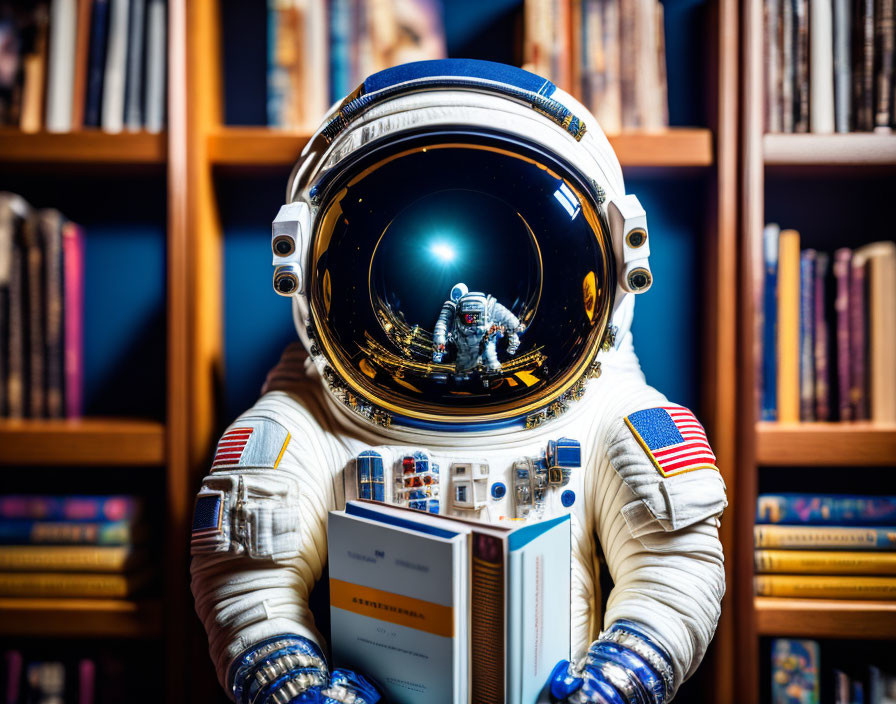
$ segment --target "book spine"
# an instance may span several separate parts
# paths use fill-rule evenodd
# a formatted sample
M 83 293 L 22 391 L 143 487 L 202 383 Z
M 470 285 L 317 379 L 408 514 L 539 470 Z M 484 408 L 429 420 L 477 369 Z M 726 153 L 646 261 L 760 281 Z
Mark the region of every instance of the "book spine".
M 125 545 L 132 542 L 133 526 L 129 521 L 112 522 L 76 523 L 21 520 L 0 521 L 0 545 L 37 544 Z
M 896 575 L 896 553 L 884 552 L 830 551 L 776 550 L 756 550 L 754 554 L 755 569 L 758 573 L 803 574 Z
M 43 325 L 45 312 L 43 279 L 44 263 L 44 253 L 41 244 L 39 216 L 35 215 L 26 220 L 23 227 L 26 245 L 26 277 L 25 282 L 27 314 L 26 318 L 27 342 L 27 415 L 32 418 L 42 418 L 45 414 L 45 382 Z
M 350 55 L 351 21 L 352 14 L 349 0 L 332 0 L 330 8 L 330 96 L 331 102 L 335 102 L 345 97 L 352 89 L 350 82 L 351 74 Z
M 874 128 L 876 132 L 890 133 L 893 114 L 892 96 L 894 72 L 894 43 L 896 43 L 896 23 L 894 23 L 894 6 L 896 0 L 877 0 L 876 4 L 877 10 L 875 21 L 875 56 L 876 60 L 875 91 L 876 98 L 874 120 Z
M 780 61 L 778 36 L 779 32 L 780 8 L 780 0 L 766 0 L 764 4 L 764 60 L 765 82 L 765 132 L 776 133 L 781 132 L 781 115 L 780 111 L 778 74 Z
M 896 246 L 893 242 L 877 243 L 876 253 L 869 258 L 869 393 L 870 419 L 876 423 L 887 424 L 896 424 L 896 358 L 893 353 L 896 348 Z
M 800 417 L 800 331 L 799 327 L 800 311 L 800 270 L 799 233 L 794 230 L 782 230 L 779 240 L 778 276 L 777 381 L 777 405 L 779 422 L 788 423 L 797 423 Z
M 40 219 L 40 226 L 44 255 L 44 268 L 43 277 L 45 302 L 43 335 L 44 339 L 44 364 L 46 380 L 45 411 L 47 418 L 62 418 L 64 414 L 64 322 L 62 225 L 62 215 L 57 211 L 49 210 L 42 213 Z
M 471 588 L 471 602 L 472 610 L 470 643 L 471 649 L 472 700 L 484 704 L 502 704 L 505 700 L 505 675 L 504 671 L 505 655 L 505 585 L 504 544 L 499 538 L 483 533 L 474 533 Z
M 122 598 L 130 595 L 132 588 L 130 580 L 125 575 L 111 574 L 31 573 L 0 573 L 0 596 L 15 597 L 55 597 Z
M 25 328 L 25 314 L 26 248 L 24 240 L 24 220 L 19 220 L 13 230 L 13 247 L 11 253 L 11 260 L 8 310 L 9 314 L 8 333 L 6 393 L 7 401 L 7 413 L 10 418 L 22 418 L 25 414 L 25 363 L 26 351 Z
M 127 52 L 130 0 L 111 0 L 106 61 L 103 82 L 102 127 L 105 132 L 118 133 L 123 130 L 125 94 Z
M 138 497 L 124 495 L 102 496 L 56 496 L 7 494 L 0 497 L 0 519 L 23 519 L 80 522 L 111 521 L 134 520 L 139 516 L 142 506 Z
M 859 131 L 872 131 L 874 119 L 874 103 L 873 99 L 874 79 L 874 0 L 856 0 L 856 15 L 854 45 L 855 49 L 854 64 L 854 93 L 855 129 Z
M 757 497 L 756 524 L 862 526 L 883 526 L 896 524 L 896 496 L 819 495 L 815 494 L 762 494 Z
M 765 227 L 763 234 L 764 269 L 762 319 L 763 340 L 762 351 L 762 373 L 761 418 L 765 421 L 777 421 L 777 373 L 776 355 L 777 343 L 777 309 L 778 247 L 780 228 L 775 224 L 770 224 Z
M 146 9 L 145 0 L 130 0 L 129 17 L 129 30 L 127 46 L 127 56 L 125 90 L 125 124 L 128 131 L 136 132 L 141 130 L 144 122 L 142 101 L 144 92 L 143 82 L 145 53 L 144 48 Z
M 145 114 L 145 129 L 151 133 L 159 133 L 165 124 L 166 94 L 165 96 L 167 55 L 166 44 L 166 9 L 165 0 L 149 0 L 146 19 L 147 29 L 147 50 L 144 106 Z
M 810 107 L 809 114 L 812 133 L 827 134 L 834 132 L 835 122 L 833 49 L 832 0 L 809 0 L 810 19 L 809 23 L 810 39 L 809 46 L 811 54 L 809 63 L 810 75 Z
M 833 0 L 833 40 L 835 127 L 837 133 L 847 133 L 851 130 L 852 116 L 851 94 L 852 88 L 852 60 L 851 51 L 852 17 L 850 0 Z
M 794 8 L 794 59 L 795 67 L 794 104 L 794 132 L 808 132 L 809 128 L 809 31 L 808 0 L 793 0 Z
M 72 125 L 72 109 L 74 78 L 77 10 L 77 0 L 52 0 L 50 22 L 50 32 L 46 94 L 46 129 L 51 132 L 70 132 Z
M 620 5 L 612 0 L 597 0 L 589 5 L 589 17 L 585 20 L 589 28 L 589 36 L 594 35 L 595 39 L 591 42 L 589 52 L 592 104 L 595 114 L 600 116 L 601 124 L 607 133 L 619 133 L 622 129 L 622 95 L 620 57 Z
M 829 331 L 825 312 L 827 297 L 827 289 L 826 284 L 829 265 L 829 256 L 825 253 L 818 253 L 816 259 L 814 285 L 814 324 L 815 342 L 814 346 L 815 376 L 815 416 L 817 421 L 828 421 L 830 417 L 830 375 L 829 362 L 830 358 Z
M 853 419 L 853 412 L 850 391 L 851 385 L 850 340 L 849 299 L 852 250 L 846 248 L 835 250 L 833 267 L 836 289 L 835 301 L 836 325 L 837 372 L 838 408 L 840 421 L 849 421 Z
M 638 111 L 637 92 L 637 81 L 638 65 L 636 61 L 621 61 L 620 68 L 621 128 L 636 128 L 640 126 Z M 636 47 L 640 39 L 637 34 L 637 0 L 620 0 L 619 4 L 620 24 L 620 38 L 619 42 L 621 47 Z
M 849 317 L 850 325 L 850 398 L 854 420 L 868 420 L 866 391 L 867 382 L 866 373 L 866 314 L 865 291 L 865 258 L 853 256 L 850 275 Z
M 83 230 L 72 222 L 66 222 L 63 228 L 64 308 L 64 384 L 65 416 L 71 418 L 79 418 L 83 413 L 83 388 L 84 368 L 83 345 L 84 295 L 84 239 Z
M 763 596 L 805 598 L 840 598 L 851 599 L 884 600 L 896 598 L 896 578 L 890 577 L 837 576 L 777 575 L 760 575 L 755 577 L 756 595 Z
M 816 255 L 815 250 L 807 249 L 800 254 L 800 311 L 799 322 L 800 334 L 799 349 L 800 359 L 799 363 L 800 371 L 800 421 L 815 421 L 815 385 L 814 354 L 815 339 L 814 320 L 814 274 Z
M 45 83 L 48 56 L 49 12 L 45 3 L 38 3 L 33 10 L 33 40 L 30 52 L 26 54 L 23 60 L 23 84 L 22 105 L 20 113 L 20 128 L 22 132 L 32 133 L 41 131 L 44 113 Z
M 88 67 L 87 92 L 84 110 L 84 125 L 88 127 L 99 127 L 101 123 L 101 118 L 108 31 L 109 9 L 110 0 L 94 0 L 91 18 L 90 43 Z
M 76 38 L 75 43 L 71 113 L 71 130 L 76 131 L 83 129 L 89 68 L 88 66 L 91 24 L 91 15 L 93 0 L 77 0 Z
M 0 547 L 0 570 L 45 572 L 54 571 L 109 572 L 122 571 L 133 563 L 130 546 L 53 546 L 13 545 Z
M 791 134 L 794 130 L 794 87 L 796 79 L 796 73 L 794 57 L 794 11 L 793 0 L 781 0 L 780 43 L 781 48 L 780 81 L 779 99 L 782 118 L 782 131 Z
M 784 549 L 793 548 L 875 550 L 893 550 L 896 546 L 896 528 L 828 527 L 815 527 L 768 525 L 758 525 L 754 527 L 755 548 Z

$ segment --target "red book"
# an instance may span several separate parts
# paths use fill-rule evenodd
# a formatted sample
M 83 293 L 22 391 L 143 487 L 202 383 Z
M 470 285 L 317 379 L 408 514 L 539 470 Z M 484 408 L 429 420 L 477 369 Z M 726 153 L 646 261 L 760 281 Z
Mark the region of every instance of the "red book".
M 83 377 L 84 373 L 83 352 L 84 278 L 84 237 L 82 227 L 67 221 L 62 228 L 64 280 L 64 329 L 65 417 L 80 417 L 83 412 Z
M 852 251 L 848 248 L 840 248 L 834 254 L 834 260 L 833 269 L 836 281 L 836 296 L 835 300 L 836 322 L 837 370 L 837 381 L 839 416 L 839 421 L 848 421 L 853 419 L 852 405 L 850 399 L 851 377 L 850 352 L 850 308 L 849 304 L 850 278 Z

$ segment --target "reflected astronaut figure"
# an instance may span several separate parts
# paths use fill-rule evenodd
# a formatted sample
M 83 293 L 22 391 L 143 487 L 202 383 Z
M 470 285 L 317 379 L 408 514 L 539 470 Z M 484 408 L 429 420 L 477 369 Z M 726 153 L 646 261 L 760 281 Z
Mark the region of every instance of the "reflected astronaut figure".
M 507 353 L 513 356 L 519 347 L 519 333 L 525 332 L 525 327 L 515 315 L 492 296 L 479 292 L 470 292 L 464 283 L 458 283 L 451 290 L 449 298 L 443 305 L 434 328 L 433 339 L 433 362 L 440 363 L 446 353 L 447 344 L 451 342 L 456 346 L 455 378 L 461 380 L 469 378 L 472 371 L 482 363 L 489 372 L 496 373 L 501 371 L 501 365 L 497 355 L 497 341 L 508 334 Z

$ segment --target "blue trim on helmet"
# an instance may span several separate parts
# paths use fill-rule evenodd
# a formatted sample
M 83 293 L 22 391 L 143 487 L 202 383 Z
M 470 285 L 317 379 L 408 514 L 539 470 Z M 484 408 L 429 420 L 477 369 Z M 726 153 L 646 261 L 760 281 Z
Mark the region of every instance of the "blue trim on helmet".
M 383 70 L 368 77 L 363 84 L 363 93 L 371 93 L 405 82 L 443 76 L 472 78 L 497 82 L 549 97 L 555 92 L 556 86 L 548 80 L 535 74 L 516 67 L 495 62 L 470 59 L 442 59 L 408 63 Z

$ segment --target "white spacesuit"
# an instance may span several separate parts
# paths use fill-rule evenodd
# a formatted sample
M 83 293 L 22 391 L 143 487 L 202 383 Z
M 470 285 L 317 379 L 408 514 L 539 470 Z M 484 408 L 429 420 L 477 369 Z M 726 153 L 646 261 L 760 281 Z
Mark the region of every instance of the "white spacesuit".
M 651 286 L 646 218 L 635 196 L 626 195 L 615 154 L 593 118 L 578 102 L 542 79 L 521 70 L 484 62 L 450 60 L 401 66 L 373 76 L 333 112 L 302 154 L 273 227 L 274 287 L 292 300 L 301 345 L 291 346 L 269 376 L 262 398 L 227 429 L 197 498 L 192 537 L 192 588 L 221 683 L 237 702 L 377 701 L 376 672 L 329 671 L 307 599 L 327 563 L 326 516 L 352 498 L 369 498 L 430 512 L 496 521 L 531 521 L 570 512 L 572 524 L 570 663 L 559 663 L 549 689 L 562 701 L 661 704 L 695 671 L 715 630 L 725 585 L 717 522 L 726 504 L 725 488 L 702 427 L 692 414 L 647 385 L 634 352 L 630 329 L 635 295 Z M 513 334 L 513 359 L 499 364 L 494 351 L 463 362 L 460 344 L 455 365 L 441 362 L 452 323 L 442 314 L 431 333 L 426 330 L 450 286 L 460 280 L 506 304 L 505 328 Z M 451 372 L 490 369 L 494 378 L 487 388 L 473 379 L 444 384 Z M 604 615 L 597 575 L 602 554 L 614 583 Z

